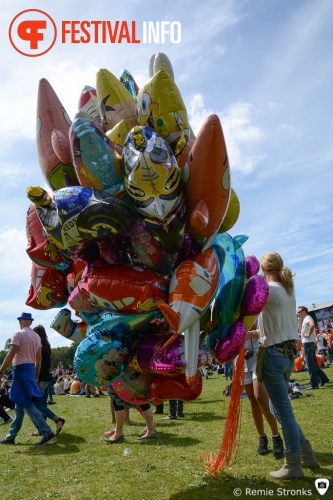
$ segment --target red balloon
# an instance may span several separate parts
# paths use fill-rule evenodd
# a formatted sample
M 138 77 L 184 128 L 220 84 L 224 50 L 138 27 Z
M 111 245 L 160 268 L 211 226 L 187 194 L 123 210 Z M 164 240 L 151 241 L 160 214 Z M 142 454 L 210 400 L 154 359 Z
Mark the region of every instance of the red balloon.
M 46 237 L 44 229 L 37 214 L 34 204 L 31 204 L 27 213 L 26 228 L 28 243 L 26 251 L 32 261 L 44 267 L 53 267 L 60 270 L 69 268 L 71 264 L 68 256 L 65 256 L 63 252 L 53 243 Z
M 25 304 L 36 309 L 48 309 L 56 307 L 62 307 L 66 305 L 68 297 L 67 280 L 65 274 L 51 267 L 47 268 L 40 266 L 33 262 L 32 261 L 31 284 L 28 297 Z
M 188 385 L 186 381 L 186 377 L 183 373 L 173 377 L 169 377 L 160 375 L 155 376 L 150 386 L 150 390 L 151 398 L 155 399 L 164 400 L 173 399 L 187 401 L 192 401 L 196 399 L 200 396 L 202 389 L 202 377 L 199 369 L 196 374 L 196 379 L 192 385 Z

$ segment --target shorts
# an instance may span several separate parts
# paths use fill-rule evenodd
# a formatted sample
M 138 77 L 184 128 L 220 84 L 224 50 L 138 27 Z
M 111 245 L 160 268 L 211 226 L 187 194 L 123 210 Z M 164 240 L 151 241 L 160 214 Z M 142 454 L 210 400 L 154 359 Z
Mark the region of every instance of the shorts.
M 252 383 L 254 379 L 257 379 L 256 371 L 255 369 L 250 371 L 244 372 L 244 385 L 248 385 Z
M 107 392 L 110 397 L 111 397 L 113 403 L 114 411 L 121 411 L 125 409 L 135 408 L 139 407 L 142 411 L 146 411 L 151 407 L 149 403 L 148 403 L 141 405 L 133 405 L 122 400 L 115 392 L 111 384 L 107 387 Z

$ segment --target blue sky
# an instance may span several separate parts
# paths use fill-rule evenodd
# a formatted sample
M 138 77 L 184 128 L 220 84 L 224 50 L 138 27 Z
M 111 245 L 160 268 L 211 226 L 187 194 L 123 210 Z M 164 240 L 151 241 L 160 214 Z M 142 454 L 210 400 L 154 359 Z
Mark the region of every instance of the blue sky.
M 35 139 L 35 123 L 38 82 L 42 78 L 48 78 L 72 120 L 75 114 L 79 95 L 85 85 L 95 86 L 95 76 L 98 68 L 105 68 L 119 77 L 125 67 L 131 72 L 141 88 L 149 78 L 148 67 L 150 55 L 159 52 L 166 52 L 174 68 L 175 79 L 187 108 L 191 126 L 197 133 L 208 114 L 217 113 L 220 117 L 225 135 L 231 168 L 232 184 L 240 200 L 241 212 L 238 222 L 230 231 L 230 235 L 245 234 L 250 237 L 244 246 L 244 254 L 260 256 L 267 251 L 277 251 L 296 274 L 295 279 L 297 303 L 309 306 L 333 299 L 332 277 L 333 273 L 332 203 L 333 179 L 333 142 L 332 99 L 333 77 L 332 57 L 333 49 L 333 3 L 329 0 L 317 2 L 305 0 L 208 0 L 204 2 L 175 0 L 151 4 L 133 0 L 123 2 L 63 0 L 58 2 L 11 0 L 0 13 L 0 44 L 1 50 L 0 87 L 2 118 L 0 126 L 1 228 L 0 248 L 1 302 L 0 325 L 0 349 L 17 328 L 17 316 L 23 311 L 30 311 L 25 302 L 29 290 L 31 265 L 26 253 L 25 219 L 29 203 L 25 193 L 29 185 L 46 185 L 39 170 Z M 13 18 L 24 9 L 40 9 L 46 11 L 60 27 L 61 20 L 135 20 L 140 27 L 143 21 L 180 21 L 182 28 L 181 44 L 62 44 L 57 42 L 47 55 L 33 58 L 22 56 L 13 49 L 8 39 L 8 28 Z M 59 309 L 45 311 L 31 310 L 36 321 L 47 327 L 52 347 L 70 345 L 68 341 L 48 327 Z

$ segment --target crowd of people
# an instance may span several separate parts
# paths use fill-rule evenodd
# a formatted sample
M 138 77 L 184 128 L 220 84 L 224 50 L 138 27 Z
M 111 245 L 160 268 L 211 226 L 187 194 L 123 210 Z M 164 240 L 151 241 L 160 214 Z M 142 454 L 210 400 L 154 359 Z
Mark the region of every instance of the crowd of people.
M 326 368 L 332 361 L 333 333 L 330 328 L 316 330 L 314 321 L 305 306 L 296 307 L 292 270 L 285 266 L 280 255 L 271 251 L 262 257 L 261 269 L 270 289 L 267 303 L 254 326 L 248 331 L 245 339 L 244 390 L 249 400 L 252 417 L 259 438 L 258 455 L 268 454 L 268 438 L 264 429 L 264 420 L 268 423 L 272 436 L 273 455 L 277 458 L 285 457 L 282 469 L 269 473 L 275 479 L 303 478 L 303 467 L 315 468 L 319 466 L 309 441 L 305 436 L 295 417 L 289 396 L 290 377 L 294 367 L 294 360 L 298 353 L 302 353 L 309 372 L 311 389 L 318 389 L 330 381 L 318 364 L 315 356 L 321 356 Z M 23 313 L 18 318 L 20 330 L 13 335 L 8 353 L 0 366 L 0 419 L 10 424 L 8 432 L 0 444 L 13 444 L 22 426 L 24 415 L 28 416 L 36 428 L 33 436 L 41 436 L 41 440 L 35 445 L 40 446 L 53 443 L 65 424 L 65 419 L 51 411 L 47 406 L 55 403 L 53 396 L 79 396 L 92 397 L 109 396 L 112 428 L 104 433 L 106 444 L 115 444 L 124 442 L 123 426 L 133 424 L 129 416 L 130 409 L 135 408 L 139 411 L 146 425 L 138 439 L 157 439 L 154 414 L 164 414 L 165 402 L 156 406 L 154 412 L 150 403 L 134 406 L 121 400 L 110 385 L 106 388 L 97 388 L 81 381 L 71 364 L 66 370 L 61 362 L 51 371 L 51 348 L 44 328 L 41 324 L 31 329 L 33 319 L 30 313 Z M 227 382 L 232 380 L 234 360 L 222 364 L 212 358 L 201 369 L 202 375 L 207 378 L 214 373 L 223 374 Z M 184 403 L 179 400 L 169 400 L 166 421 L 184 417 Z M 47 418 L 55 424 L 54 433 L 48 423 Z M 9 377 L 4 373 L 10 366 L 12 370 Z M 16 416 L 12 417 L 6 412 L 13 410 Z M 280 436 L 279 425 L 282 432 Z

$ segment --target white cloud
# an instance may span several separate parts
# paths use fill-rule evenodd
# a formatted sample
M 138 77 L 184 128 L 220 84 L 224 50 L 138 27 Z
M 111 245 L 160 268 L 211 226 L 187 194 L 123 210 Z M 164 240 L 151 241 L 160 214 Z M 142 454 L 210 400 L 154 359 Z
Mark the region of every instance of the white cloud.
M 253 122 L 258 111 L 249 103 L 240 101 L 229 105 L 225 110 L 217 112 L 221 121 L 227 146 L 229 160 L 233 170 L 248 174 L 252 172 L 256 166 L 265 159 L 265 154 L 260 151 L 260 145 L 263 140 L 265 135 L 258 125 Z M 188 107 L 188 111 L 190 123 L 196 135 L 199 131 L 203 123 L 208 116 L 215 112 L 206 108 L 202 94 L 196 94 L 191 99 Z

